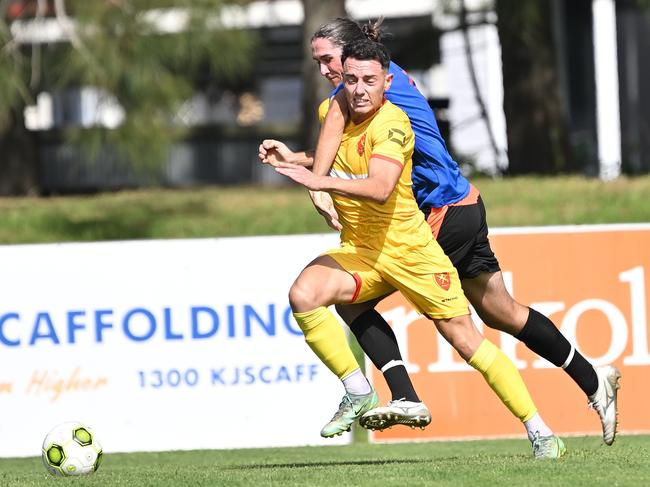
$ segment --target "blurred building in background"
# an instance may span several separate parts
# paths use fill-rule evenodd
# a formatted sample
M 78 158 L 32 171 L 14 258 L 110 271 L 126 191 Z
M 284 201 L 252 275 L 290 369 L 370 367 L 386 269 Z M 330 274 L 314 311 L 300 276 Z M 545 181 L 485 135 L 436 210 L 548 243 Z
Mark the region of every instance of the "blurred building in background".
M 303 9 L 299 0 L 254 1 L 231 18 L 232 26 L 254 28 L 261 38 L 253 75 L 243 83 L 193 95 L 175 116 L 173 122 L 192 127 L 191 136 L 174 146 L 159 174 L 142 175 L 119 163 L 117 155 L 106 149 L 92 163 L 77 149 L 62 140 L 61 129 L 67 126 L 116 126 L 124 115 L 120 106 L 110 95 L 88 87 L 54 90 L 40 94 L 35 105 L 27 108 L 25 118 L 28 128 L 39 133 L 42 189 L 45 193 L 85 191 L 136 186 L 153 183 L 175 186 L 202 184 L 277 183 L 283 180 L 257 160 L 257 147 L 262 138 L 278 138 L 300 150 L 301 128 Z M 611 180 L 622 171 L 633 175 L 650 171 L 650 94 L 642 88 L 650 85 L 650 13 L 633 0 L 553 0 L 553 35 L 558 55 L 557 66 L 568 124 L 575 171 Z M 435 111 L 453 156 L 468 173 L 501 174 L 508 166 L 500 45 L 495 11 L 482 9 L 484 2 L 466 0 L 470 11 L 468 32 L 476 78 L 488 118 L 482 116 L 468 66 L 466 44 L 458 15 L 446 9 L 443 0 L 411 0 L 397 3 L 383 0 L 347 0 L 347 14 L 359 21 L 385 16 L 385 30 L 393 34 L 385 41 L 395 61 L 411 74 Z M 21 35 L 56 36 L 56 28 L 34 33 L 24 21 L 20 27 Z M 31 2 L 13 2 L 8 15 L 18 15 L 20 4 Z M 488 137 L 487 122 L 494 136 Z

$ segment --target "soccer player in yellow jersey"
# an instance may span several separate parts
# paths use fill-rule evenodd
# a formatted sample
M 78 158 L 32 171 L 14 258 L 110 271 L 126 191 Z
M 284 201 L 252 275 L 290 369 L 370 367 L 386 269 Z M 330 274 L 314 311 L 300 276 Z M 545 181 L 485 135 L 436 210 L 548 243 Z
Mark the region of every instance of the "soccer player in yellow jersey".
M 406 114 L 384 99 L 384 92 L 390 85 L 392 77 L 388 72 L 389 56 L 381 44 L 366 40 L 346 45 L 343 54 L 343 77 L 345 96 L 351 116 L 329 176 L 318 176 L 300 165 L 277 163 L 276 170 L 311 190 L 331 192 L 341 227 L 341 247 L 326 252 L 307 265 L 290 288 L 289 298 L 294 316 L 312 350 L 343 381 L 346 392 L 337 412 L 320 433 L 326 437 L 342 433 L 363 414 L 377 405 L 377 396 L 365 379 L 349 348 L 344 332 L 327 306 L 334 304 L 362 302 L 382 297 L 398 290 L 422 313 L 432 320 L 442 334 L 471 366 L 480 371 L 502 401 L 528 428 L 539 432 L 541 424 L 546 428 L 516 368 L 500 350 L 482 336 L 473 324 L 456 270 L 433 237 L 415 201 L 411 188 L 411 170 L 414 136 Z M 555 457 L 563 455 L 565 447 L 558 437 Z

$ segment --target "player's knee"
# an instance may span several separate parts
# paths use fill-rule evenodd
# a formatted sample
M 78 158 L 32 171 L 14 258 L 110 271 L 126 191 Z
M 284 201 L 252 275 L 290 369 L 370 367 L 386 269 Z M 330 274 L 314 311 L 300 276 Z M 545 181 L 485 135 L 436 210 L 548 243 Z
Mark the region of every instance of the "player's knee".
M 460 355 L 463 359 L 467 361 L 471 358 L 478 348 L 483 339 L 483 337 L 474 325 L 469 316 L 464 316 L 445 320 L 436 320 L 436 325 L 439 331 L 450 344 Z
M 504 299 L 494 306 L 484 310 L 476 310 L 484 323 L 490 328 L 505 332 L 513 335 L 517 333 L 523 328 L 528 316 L 528 308 L 515 301 L 512 297 L 508 296 L 509 299 Z
M 322 305 L 323 304 L 318 302 L 318 294 L 315 286 L 308 281 L 302 280 L 297 280 L 292 285 L 289 292 L 289 300 L 291 308 L 295 312 L 304 312 L 312 310 Z
M 454 337 L 452 345 L 453 347 L 465 361 L 469 361 L 474 354 L 478 348 L 475 342 L 468 337 L 463 335 L 459 335 Z
M 475 351 L 470 338 L 467 333 L 462 330 L 447 329 L 443 335 L 449 343 L 460 355 L 465 361 L 469 360 Z

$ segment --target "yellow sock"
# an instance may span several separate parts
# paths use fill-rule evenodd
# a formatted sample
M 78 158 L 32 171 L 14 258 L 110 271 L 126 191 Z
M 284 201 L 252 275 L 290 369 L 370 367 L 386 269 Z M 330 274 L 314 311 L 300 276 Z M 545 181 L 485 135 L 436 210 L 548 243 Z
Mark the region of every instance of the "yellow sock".
M 523 422 L 533 418 L 537 410 L 521 376 L 512 362 L 502 351 L 489 341 L 485 339 L 467 363 L 480 372 L 497 395 L 510 411 Z
M 335 316 L 325 307 L 320 307 L 310 311 L 293 314 L 305 337 L 305 341 L 325 365 L 341 380 L 356 370 L 360 368 L 349 346 L 345 332 Z

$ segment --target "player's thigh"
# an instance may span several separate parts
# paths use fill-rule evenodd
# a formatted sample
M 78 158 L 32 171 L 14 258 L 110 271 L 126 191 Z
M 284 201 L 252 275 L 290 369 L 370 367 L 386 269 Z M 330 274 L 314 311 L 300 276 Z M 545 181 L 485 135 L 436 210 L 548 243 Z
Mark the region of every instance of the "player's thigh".
M 473 278 L 462 279 L 462 285 L 466 295 L 485 324 L 490 327 L 505 331 L 511 334 L 516 334 L 523 328 L 528 316 L 528 308 L 515 301 L 505 286 L 502 272 L 484 272 Z
M 337 301 L 336 304 L 360 304 L 358 309 L 362 309 L 366 306 L 374 306 L 376 303 L 368 305 L 361 305 L 360 303 L 376 300 L 394 292 L 395 288 L 385 280 L 383 274 L 378 270 L 377 263 L 378 253 L 367 249 L 358 249 L 350 246 L 331 250 L 326 252 L 326 255 L 332 258 L 355 279 L 356 289 L 352 296 L 347 295 L 345 300 Z
M 322 255 L 310 262 L 301 272 L 294 282 L 290 290 L 289 299 L 293 310 L 297 312 L 305 312 L 321 306 L 327 306 L 341 302 L 349 302 L 356 293 L 357 285 L 356 279 L 334 259 L 327 255 Z
M 463 293 L 459 277 L 456 270 L 434 239 L 426 247 L 406 254 L 400 259 L 393 259 L 386 263 L 386 278 L 397 289 L 422 313 L 432 319 L 445 319 L 468 314 L 469 312 L 467 301 Z

